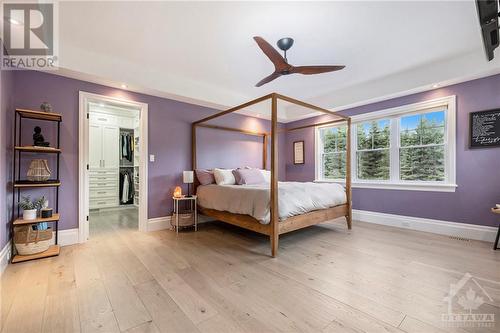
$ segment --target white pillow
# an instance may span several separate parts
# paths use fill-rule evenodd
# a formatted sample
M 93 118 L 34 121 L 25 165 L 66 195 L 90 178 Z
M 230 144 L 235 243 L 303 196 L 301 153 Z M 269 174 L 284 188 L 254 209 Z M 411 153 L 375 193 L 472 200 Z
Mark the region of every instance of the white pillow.
M 270 183 L 271 181 L 271 172 L 270 170 L 260 169 L 259 170 L 261 171 L 266 183 Z
M 233 185 L 237 182 L 236 181 L 231 169 L 221 169 L 215 168 L 214 171 L 214 177 L 217 184 L 218 185 Z

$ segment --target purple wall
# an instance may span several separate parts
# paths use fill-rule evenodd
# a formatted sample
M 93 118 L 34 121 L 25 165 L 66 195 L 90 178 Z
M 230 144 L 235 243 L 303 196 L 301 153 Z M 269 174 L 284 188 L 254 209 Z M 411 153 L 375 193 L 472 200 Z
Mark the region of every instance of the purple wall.
M 4 247 L 8 240 L 9 229 L 8 224 L 11 218 L 11 209 L 10 207 L 12 198 L 9 183 L 11 168 L 11 142 L 10 129 L 12 125 L 12 113 L 7 112 L 12 109 L 13 81 L 14 73 L 10 71 L 0 71 L 0 227 L 0 250 Z
M 455 193 L 371 189 L 353 188 L 353 205 L 356 209 L 466 223 L 491 226 L 496 226 L 499 218 L 490 212 L 490 208 L 500 201 L 500 148 L 468 149 L 468 142 L 469 125 L 468 118 L 470 112 L 500 108 L 500 75 L 497 75 L 430 91 L 345 110 L 341 113 L 351 116 L 385 109 L 451 95 L 457 96 L 456 176 L 458 187 Z M 287 180 L 310 181 L 315 178 L 314 153 L 314 128 L 290 132 L 287 138 L 287 160 L 286 164 Z M 292 154 L 292 142 L 298 140 L 305 140 L 306 158 L 306 164 L 299 166 L 293 165 Z M 317 118 L 287 124 L 287 127 L 297 126 L 321 120 Z
M 60 193 L 61 229 L 78 228 L 78 93 L 82 91 L 147 103 L 149 112 L 149 154 L 156 155 L 156 161 L 149 164 L 149 195 L 148 214 L 149 218 L 165 216 L 171 214 L 171 202 L 170 197 L 174 187 L 182 184 L 182 171 L 191 169 L 191 123 L 217 111 L 215 110 L 157 97 L 125 91 L 91 83 L 39 72 L 17 71 L 14 78 L 15 91 L 12 105 L 19 108 L 39 109 L 39 105 L 44 101 L 51 103 L 55 112 L 63 113 L 62 134 L 61 177 L 62 183 Z M 239 137 L 239 141 L 223 141 L 229 134 L 234 140 L 235 134 L 203 129 L 198 136 L 200 166 L 208 163 L 210 167 L 219 166 L 224 167 L 249 165 L 261 166 L 262 148 L 251 136 Z M 269 121 L 233 114 L 211 122 L 215 124 L 262 131 L 269 130 Z M 23 129 L 25 143 L 30 143 L 33 126 Z M 47 127 L 42 127 L 47 140 L 53 140 L 54 132 Z M 282 180 L 285 175 L 285 161 L 280 163 Z M 284 135 L 280 145 L 285 146 Z

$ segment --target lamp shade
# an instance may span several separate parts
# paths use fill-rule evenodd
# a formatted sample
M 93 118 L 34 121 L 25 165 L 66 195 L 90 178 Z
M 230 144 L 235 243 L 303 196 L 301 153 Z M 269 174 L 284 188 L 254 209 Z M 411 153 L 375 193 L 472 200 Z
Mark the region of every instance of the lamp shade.
M 183 171 L 183 182 L 189 184 L 194 182 L 194 172 L 192 171 Z

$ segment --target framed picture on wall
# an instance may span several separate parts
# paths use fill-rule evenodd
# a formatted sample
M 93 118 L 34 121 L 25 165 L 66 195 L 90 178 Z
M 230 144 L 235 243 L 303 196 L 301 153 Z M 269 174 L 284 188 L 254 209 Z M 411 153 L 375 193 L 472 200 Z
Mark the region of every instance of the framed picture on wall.
M 293 142 L 293 150 L 294 164 L 303 164 L 305 163 L 304 150 L 304 141 L 297 141 Z
M 469 125 L 470 137 L 470 148 L 477 148 L 500 147 L 500 109 L 496 109 L 494 110 L 490 110 L 470 113 Z

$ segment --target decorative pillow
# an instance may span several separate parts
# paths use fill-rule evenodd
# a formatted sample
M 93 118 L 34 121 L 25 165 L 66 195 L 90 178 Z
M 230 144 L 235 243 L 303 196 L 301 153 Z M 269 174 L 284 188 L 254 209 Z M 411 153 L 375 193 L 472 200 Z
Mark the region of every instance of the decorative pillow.
M 260 184 L 265 183 L 265 179 L 262 173 L 259 169 L 238 169 L 233 171 L 233 173 L 238 181 L 237 180 L 237 184 L 242 185 L 249 185 Z
M 201 185 L 206 185 L 215 183 L 214 172 L 211 170 L 202 169 L 198 169 L 196 170 L 195 170 L 197 178 Z
M 239 167 L 238 169 L 232 170 L 233 175 L 235 179 L 235 184 L 240 185 L 242 185 L 243 184 L 239 170 L 241 170 Z
M 217 184 L 218 185 L 233 185 L 236 183 L 235 178 L 232 172 L 234 170 L 228 169 L 220 169 L 216 168 L 215 170 L 214 168 L 214 177 Z
M 271 171 L 269 170 L 261 169 L 257 169 L 260 171 L 264 178 L 265 183 L 270 183 L 271 181 Z

